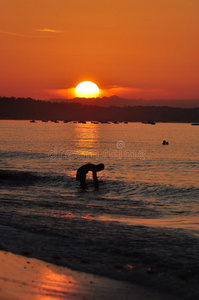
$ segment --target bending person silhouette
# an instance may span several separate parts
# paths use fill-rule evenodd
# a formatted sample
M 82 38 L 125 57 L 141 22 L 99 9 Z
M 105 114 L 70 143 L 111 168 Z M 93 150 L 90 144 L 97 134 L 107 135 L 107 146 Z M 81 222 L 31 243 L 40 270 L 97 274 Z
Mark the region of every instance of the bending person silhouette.
M 97 172 L 98 172 L 104 169 L 104 164 L 100 163 L 101 164 L 95 165 L 90 163 L 85 165 L 84 165 L 80 167 L 77 171 L 76 176 L 76 180 L 80 181 L 82 189 L 86 187 L 86 174 L 90 171 L 94 172 L 93 173 L 93 179 L 95 183 L 95 187 L 98 187 L 98 183 Z

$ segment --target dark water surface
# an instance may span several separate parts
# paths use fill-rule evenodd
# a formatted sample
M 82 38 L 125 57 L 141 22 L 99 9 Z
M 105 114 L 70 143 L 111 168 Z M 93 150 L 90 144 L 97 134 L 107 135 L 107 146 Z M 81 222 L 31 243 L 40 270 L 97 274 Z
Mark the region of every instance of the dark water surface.
M 17 253 L 24 254 L 71 268 L 138 283 L 142 285 L 149 285 L 187 299 L 198 299 L 199 263 L 199 183 L 198 128 L 187 124 L 158 124 L 154 126 L 136 123 L 122 124 L 97 124 L 49 123 L 21 121 L 0 121 L 1 140 L 0 147 L 0 248 Z M 83 192 L 74 178 L 78 167 L 87 162 L 97 163 L 104 162 L 105 170 L 99 174 L 100 183 L 99 190 L 94 188 L 91 175 L 89 175 L 87 189 Z M 170 141 L 168 146 L 162 146 L 162 139 Z

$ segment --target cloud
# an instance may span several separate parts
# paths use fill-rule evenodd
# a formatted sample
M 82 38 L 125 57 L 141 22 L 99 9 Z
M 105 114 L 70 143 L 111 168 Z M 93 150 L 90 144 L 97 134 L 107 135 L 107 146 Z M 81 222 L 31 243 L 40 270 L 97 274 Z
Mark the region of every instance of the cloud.
M 1 34 L 14 37 L 29 38 L 48 38 L 54 36 L 52 35 L 47 34 L 48 33 L 60 33 L 64 31 L 62 31 L 56 30 L 44 28 L 45 29 L 35 29 L 33 30 L 38 32 L 40 33 L 33 35 L 35 34 L 33 34 L 28 32 L 27 33 L 11 32 L 13 31 L 4 30 L 0 29 L 0 34 Z M 42 34 L 38 34 L 43 32 L 43 36 Z M 46 35 L 44 35 L 44 34 L 46 33 Z
M 61 33 L 65 31 L 51 29 L 47 28 L 42 28 L 44 29 L 33 29 L 38 32 L 43 32 L 56 33 Z
M 113 95 L 116 95 L 120 97 L 127 98 L 133 98 L 140 99 L 138 98 L 149 99 L 153 99 L 168 98 L 175 97 L 175 94 L 171 91 L 163 89 L 157 88 L 148 88 L 126 87 L 118 86 L 114 85 L 116 86 L 109 86 L 102 89 L 102 94 L 103 96 L 107 96 L 109 97 Z
M 5 30 L 1 30 L 0 28 L 0 33 L 6 35 L 14 36 L 23 37 L 28 37 L 26 36 L 28 35 L 19 33 L 7 31 Z

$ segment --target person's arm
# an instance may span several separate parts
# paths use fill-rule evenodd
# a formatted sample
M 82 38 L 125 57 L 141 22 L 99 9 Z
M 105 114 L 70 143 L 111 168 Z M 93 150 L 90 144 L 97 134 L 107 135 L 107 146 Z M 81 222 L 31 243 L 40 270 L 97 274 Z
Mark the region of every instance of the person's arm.
M 93 170 L 93 179 L 96 185 L 98 185 L 98 181 L 97 174 L 95 170 Z

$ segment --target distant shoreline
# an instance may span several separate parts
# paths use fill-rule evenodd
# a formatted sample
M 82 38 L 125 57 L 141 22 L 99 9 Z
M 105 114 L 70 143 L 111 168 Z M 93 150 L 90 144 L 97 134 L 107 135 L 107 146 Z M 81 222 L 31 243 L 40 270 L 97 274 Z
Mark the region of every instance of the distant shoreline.
M 107 106 L 109 107 L 95 105 L 81 104 L 83 103 L 59 102 L 61 103 L 37 100 L 29 98 L 0 97 L 0 120 L 42 120 L 79 121 L 120 122 L 153 122 L 176 123 L 199 123 L 199 107 L 191 108 L 186 108 L 163 106 Z
M 157 126 L 159 124 L 182 124 L 199 125 L 191 122 L 163 122 L 163 121 L 156 122 Z M 33 120 L 31 119 L 4 119 L 0 118 L 0 121 L 27 121 L 29 122 Z M 70 120 L 66 122 L 68 123 L 81 123 L 81 121 L 79 122 L 79 120 Z M 142 123 L 144 122 L 138 121 L 128 121 L 128 123 Z M 42 120 L 40 119 L 34 119 L 35 123 L 38 122 L 38 123 L 42 123 Z M 58 118 L 57 122 L 64 123 L 65 120 L 59 120 Z M 57 123 L 55 122 L 51 122 L 51 120 L 47 120 L 46 124 L 47 123 Z M 91 122 L 96 120 L 85 120 L 85 122 Z M 106 124 L 114 124 L 114 122 L 112 121 L 110 121 Z M 123 124 L 125 122 L 121 121 L 122 122 L 118 121 L 119 124 Z M 104 124 L 100 120 L 98 124 Z

